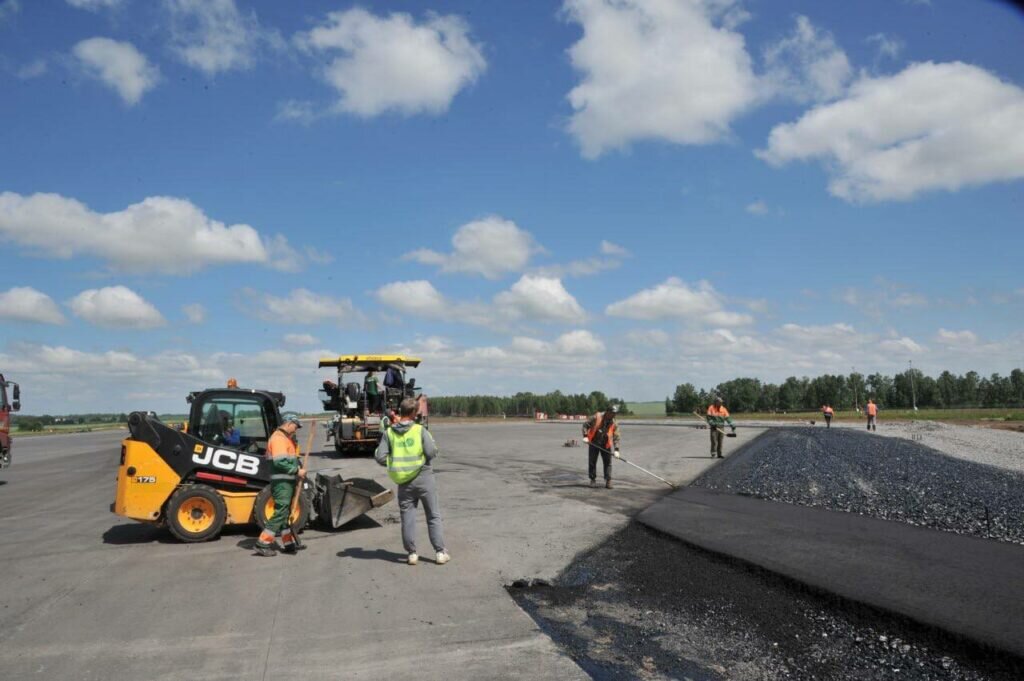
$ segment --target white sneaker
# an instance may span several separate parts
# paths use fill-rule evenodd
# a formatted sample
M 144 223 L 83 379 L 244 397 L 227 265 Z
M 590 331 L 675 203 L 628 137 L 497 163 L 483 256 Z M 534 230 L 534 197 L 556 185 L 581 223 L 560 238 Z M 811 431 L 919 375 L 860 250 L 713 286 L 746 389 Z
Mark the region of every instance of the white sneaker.
M 407 558 L 407 563 L 410 565 L 416 565 L 418 562 L 418 555 L 415 553 L 410 553 Z
M 442 565 L 450 561 L 451 557 L 446 551 L 441 551 L 436 553 L 436 562 L 438 565 Z

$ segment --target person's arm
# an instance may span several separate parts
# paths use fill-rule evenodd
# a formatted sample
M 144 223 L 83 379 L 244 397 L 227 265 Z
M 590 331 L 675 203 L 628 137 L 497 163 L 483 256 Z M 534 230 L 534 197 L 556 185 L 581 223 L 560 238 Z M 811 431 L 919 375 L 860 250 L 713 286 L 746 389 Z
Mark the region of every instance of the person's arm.
M 620 434 L 619 429 L 616 425 L 615 431 L 614 429 L 612 437 L 613 443 L 613 449 L 618 452 L 620 444 Z
M 582 427 L 582 434 L 585 438 L 589 432 L 594 426 L 596 422 L 596 416 L 591 416 L 585 423 Z
M 226 432 L 224 439 L 225 444 L 235 446 L 239 446 L 241 443 L 241 439 L 239 430 L 235 428 L 231 428 Z
M 435 442 L 430 432 L 424 428 L 425 429 L 421 429 L 423 449 L 425 458 L 428 465 L 437 456 L 438 450 Z
M 382 435 L 382 436 L 375 452 L 375 459 L 378 464 L 382 466 L 387 466 L 387 459 L 390 453 L 390 442 L 386 430 Z

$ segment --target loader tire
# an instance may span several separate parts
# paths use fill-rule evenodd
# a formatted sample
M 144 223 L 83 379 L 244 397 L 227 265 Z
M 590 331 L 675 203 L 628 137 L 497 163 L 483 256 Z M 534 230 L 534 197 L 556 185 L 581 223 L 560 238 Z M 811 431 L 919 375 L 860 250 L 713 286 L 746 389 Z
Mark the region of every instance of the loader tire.
M 271 493 L 271 485 L 267 485 L 256 496 L 253 512 L 255 522 L 261 529 L 265 528 L 269 518 L 273 515 L 274 503 Z M 296 533 L 305 528 L 309 518 L 312 502 L 310 492 L 306 490 L 299 490 L 300 498 L 297 509 L 292 512 L 289 524 Z
M 166 520 L 169 530 L 175 537 L 184 542 L 199 542 L 211 540 L 218 536 L 226 522 L 227 512 L 224 500 L 216 490 L 206 485 L 183 485 L 172 495 L 167 505 Z

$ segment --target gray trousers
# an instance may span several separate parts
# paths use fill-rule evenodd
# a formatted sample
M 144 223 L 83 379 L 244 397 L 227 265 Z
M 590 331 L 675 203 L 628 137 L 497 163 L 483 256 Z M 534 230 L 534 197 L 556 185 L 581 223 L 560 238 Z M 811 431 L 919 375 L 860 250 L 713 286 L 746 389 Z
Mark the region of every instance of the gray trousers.
M 435 479 L 432 470 L 428 468 L 422 470 L 414 480 L 398 486 L 398 504 L 400 509 L 402 537 L 404 548 L 407 553 L 416 553 L 416 509 L 422 500 L 426 517 L 429 539 L 436 553 L 445 549 L 442 520 L 438 503 Z

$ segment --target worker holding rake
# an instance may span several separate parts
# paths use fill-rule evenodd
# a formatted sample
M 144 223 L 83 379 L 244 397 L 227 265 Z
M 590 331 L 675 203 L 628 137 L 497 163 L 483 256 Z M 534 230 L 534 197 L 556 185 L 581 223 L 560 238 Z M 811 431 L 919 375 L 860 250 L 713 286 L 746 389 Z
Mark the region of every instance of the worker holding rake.
M 615 420 L 618 409 L 616 405 L 609 405 L 603 413 L 599 412 L 590 418 L 583 427 L 584 441 L 589 443 L 588 454 L 588 473 L 591 487 L 596 487 L 596 465 L 598 456 L 602 457 L 605 487 L 610 489 L 613 487 L 611 478 L 612 464 L 611 460 L 612 456 L 619 457 L 619 444 L 620 438 Z
M 294 553 L 305 548 L 289 523 L 293 498 L 297 491 L 298 482 L 306 473 L 299 460 L 296 432 L 302 426 L 298 415 L 293 413 L 282 414 L 282 424 L 271 436 L 268 442 L 267 455 L 272 460 L 271 491 L 274 502 L 274 511 L 260 535 L 254 547 L 256 555 L 267 557 L 275 556 L 276 538 L 280 533 L 284 552 Z
M 735 434 L 736 428 L 731 418 L 728 410 L 724 405 L 721 397 L 716 397 L 711 405 L 707 408 L 707 422 L 710 430 L 711 446 L 711 456 L 714 458 L 717 452 L 717 458 L 723 458 L 722 450 L 725 433 L 724 428 L 727 423 L 732 429 L 732 434 Z

